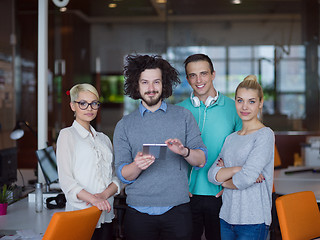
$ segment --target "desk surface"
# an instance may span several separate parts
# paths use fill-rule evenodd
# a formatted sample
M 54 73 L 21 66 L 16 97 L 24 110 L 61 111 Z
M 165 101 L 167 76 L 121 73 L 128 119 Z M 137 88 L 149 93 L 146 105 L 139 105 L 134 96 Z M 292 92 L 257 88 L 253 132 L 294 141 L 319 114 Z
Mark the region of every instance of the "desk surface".
M 274 177 L 274 182 L 275 192 L 282 195 L 296 192 L 305 191 L 313 191 L 315 194 L 318 203 L 320 200 L 320 173 L 308 172 L 302 172 L 290 174 L 285 174 L 286 171 L 297 170 L 307 168 L 305 167 L 290 167 L 286 169 L 275 170 Z
M 52 209 L 52 210 L 44 208 L 41 213 L 35 213 L 35 202 L 28 202 L 28 198 L 23 199 L 18 201 L 8 206 L 7 215 L 0 216 L 0 232 L 6 232 L 18 230 L 31 230 L 37 234 L 44 233 L 52 217 L 53 213 L 57 212 L 64 211 L 64 209 Z

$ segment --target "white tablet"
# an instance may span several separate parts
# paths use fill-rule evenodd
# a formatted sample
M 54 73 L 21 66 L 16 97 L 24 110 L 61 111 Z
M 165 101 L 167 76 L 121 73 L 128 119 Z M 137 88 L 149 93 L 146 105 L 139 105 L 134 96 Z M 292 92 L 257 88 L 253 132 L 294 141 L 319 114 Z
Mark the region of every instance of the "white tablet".
M 156 159 L 159 158 L 164 159 L 166 156 L 167 145 L 165 144 L 143 144 L 143 152 L 144 154 L 148 154 L 153 155 Z

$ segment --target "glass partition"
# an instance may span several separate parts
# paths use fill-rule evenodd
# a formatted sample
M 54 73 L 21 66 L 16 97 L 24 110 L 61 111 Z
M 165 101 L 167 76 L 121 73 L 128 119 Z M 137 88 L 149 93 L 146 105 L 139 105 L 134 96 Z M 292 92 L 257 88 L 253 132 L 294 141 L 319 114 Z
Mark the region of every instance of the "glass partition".
M 217 90 L 234 99 L 234 93 L 237 86 L 247 75 L 252 74 L 256 75 L 264 90 L 264 107 L 263 111 L 265 124 L 270 125 L 275 131 L 296 130 L 304 130 L 303 123 L 306 117 L 305 108 L 306 97 L 305 68 L 305 47 L 300 45 L 291 46 L 287 49 L 281 48 L 277 46 L 262 45 L 260 46 L 206 46 L 168 47 L 166 53 L 162 56 L 169 61 L 180 73 L 181 84 L 177 86 L 172 97 L 167 100 L 172 103 L 177 103 L 189 97 L 192 90 L 187 81 L 184 66 L 185 59 L 190 55 L 196 53 L 203 53 L 207 55 L 212 59 L 216 73 L 216 77 L 214 81 L 214 85 Z M 135 107 L 132 107 L 132 102 L 127 99 L 125 101 L 125 114 L 130 112 L 138 105 L 135 101 Z

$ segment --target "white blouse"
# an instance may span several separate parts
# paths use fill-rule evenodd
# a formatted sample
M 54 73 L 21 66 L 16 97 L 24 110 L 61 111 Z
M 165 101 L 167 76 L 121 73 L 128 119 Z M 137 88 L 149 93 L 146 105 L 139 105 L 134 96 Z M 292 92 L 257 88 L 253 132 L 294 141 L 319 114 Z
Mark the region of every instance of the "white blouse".
M 116 184 L 118 188 L 117 195 L 120 191 L 120 181 L 115 175 L 113 157 L 113 148 L 110 139 L 104 134 L 100 132 L 96 132 L 94 128 L 90 126 L 92 134 L 78 123 L 77 121 L 74 121 L 71 127 L 68 127 L 61 130 L 57 142 L 57 161 L 60 185 L 67 199 L 66 211 L 70 211 L 84 209 L 90 207 L 86 202 L 77 198 L 77 194 L 83 189 L 92 194 L 103 192 L 112 182 Z M 112 195 L 108 200 L 111 206 L 111 211 L 108 213 L 107 211 L 103 211 L 96 227 L 100 227 L 101 223 L 107 222 L 111 222 L 114 217 L 113 204 L 114 198 Z

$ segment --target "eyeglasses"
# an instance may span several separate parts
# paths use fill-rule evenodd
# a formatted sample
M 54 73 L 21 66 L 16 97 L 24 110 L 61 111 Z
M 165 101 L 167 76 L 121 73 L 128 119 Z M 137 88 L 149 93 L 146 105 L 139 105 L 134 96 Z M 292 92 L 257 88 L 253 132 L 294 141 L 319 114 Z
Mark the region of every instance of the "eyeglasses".
M 98 101 L 94 101 L 90 103 L 89 103 L 85 101 L 78 101 L 80 102 L 75 101 L 73 102 L 78 103 L 79 108 L 82 110 L 86 110 L 89 106 L 90 105 L 93 110 L 97 110 L 100 106 L 100 102 Z

